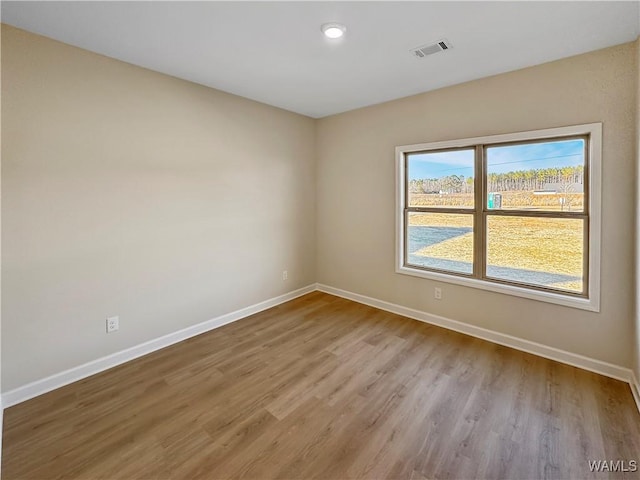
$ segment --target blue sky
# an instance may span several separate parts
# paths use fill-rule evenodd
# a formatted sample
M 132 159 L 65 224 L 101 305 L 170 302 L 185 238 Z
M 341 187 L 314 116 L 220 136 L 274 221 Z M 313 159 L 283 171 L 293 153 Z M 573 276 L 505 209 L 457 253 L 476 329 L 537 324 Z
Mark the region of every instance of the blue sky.
M 584 140 L 573 140 L 494 147 L 488 148 L 487 155 L 488 173 L 504 173 L 513 171 L 584 165 Z M 409 180 L 428 178 L 438 178 L 451 175 L 462 175 L 466 177 L 474 177 L 474 153 L 471 149 L 444 152 L 412 154 L 409 157 Z

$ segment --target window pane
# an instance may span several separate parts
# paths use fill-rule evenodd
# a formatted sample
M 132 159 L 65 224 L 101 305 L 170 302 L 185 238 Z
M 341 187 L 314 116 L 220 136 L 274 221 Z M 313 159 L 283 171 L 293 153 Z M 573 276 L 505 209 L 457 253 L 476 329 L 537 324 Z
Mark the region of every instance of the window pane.
M 572 139 L 566 140 L 491 147 L 486 147 L 487 167 L 487 209 L 513 209 L 539 211 L 563 211 L 584 212 L 584 193 L 585 139 Z
M 566 291 L 581 293 L 583 289 L 584 219 L 513 217 L 488 215 L 487 220 L 487 264 L 486 271 L 487 277 L 518 283 L 523 283 Z
M 474 149 L 466 149 L 420 153 L 414 153 L 407 155 L 408 193 L 408 206 L 467 208 L 474 208 Z
M 473 216 L 464 214 L 416 213 L 409 213 L 407 231 L 407 261 L 409 265 L 424 267 L 460 273 L 473 274 Z

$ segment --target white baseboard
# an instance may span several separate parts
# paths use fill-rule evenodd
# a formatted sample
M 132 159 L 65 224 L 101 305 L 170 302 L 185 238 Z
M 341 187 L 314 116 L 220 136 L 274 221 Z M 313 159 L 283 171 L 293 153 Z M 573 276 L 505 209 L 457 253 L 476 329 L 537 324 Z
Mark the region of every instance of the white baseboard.
M 631 383 L 633 374 L 630 369 L 544 345 L 523 339 L 432 314 L 347 291 L 321 284 L 317 285 L 318 290 L 330 294 L 341 297 L 400 315 L 414 319 L 495 343 L 573 366 L 626 382 Z
M 308 286 L 236 311 L 232 312 L 144 343 L 28 384 L 2 394 L 0 401 L 0 429 L 2 425 L 2 410 L 6 408 L 142 356 L 278 305 L 317 290 L 417 320 L 539 356 L 570 365 L 629 383 L 640 412 L 640 384 L 631 369 L 626 368 L 523 339 L 388 302 L 321 284 L 313 284 Z
M 230 323 L 281 304 L 316 290 L 317 285 L 313 284 L 279 296 L 183 329 L 135 346 L 98 359 L 45 378 L 35 381 L 2 394 L 1 398 L 2 406 L 6 408 L 108 369 L 163 348 Z
M 0 480 L 2 476 L 1 472 L 2 456 L 2 448 L 3 430 L 4 432 L 3 425 L 3 419 L 4 405 L 0 397 Z
M 632 377 L 629 383 L 630 383 L 630 387 L 637 406 L 639 411 L 640 411 L 640 383 L 637 378 L 635 373 L 632 370 Z

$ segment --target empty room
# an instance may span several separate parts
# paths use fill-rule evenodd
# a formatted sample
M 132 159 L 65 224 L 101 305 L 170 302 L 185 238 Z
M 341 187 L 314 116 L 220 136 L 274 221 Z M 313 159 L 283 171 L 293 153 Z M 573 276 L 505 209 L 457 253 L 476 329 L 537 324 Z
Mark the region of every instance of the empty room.
M 566 479 L 640 478 L 640 1 L 430 2 L 1 1 L 1 259 L 0 374 L 1 474 L 4 479 Z

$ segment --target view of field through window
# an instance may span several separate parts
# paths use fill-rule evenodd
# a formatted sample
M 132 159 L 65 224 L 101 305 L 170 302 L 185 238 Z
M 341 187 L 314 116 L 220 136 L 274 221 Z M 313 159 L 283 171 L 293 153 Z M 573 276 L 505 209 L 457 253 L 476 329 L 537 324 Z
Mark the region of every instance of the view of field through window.
M 585 219 L 581 216 L 585 209 L 585 139 L 575 139 L 490 146 L 485 148 L 486 164 L 486 277 L 501 280 L 578 293 L 583 291 L 583 266 L 585 238 Z M 465 274 L 473 274 L 474 230 L 475 152 L 473 148 L 415 153 L 407 155 L 407 207 L 429 208 L 428 212 L 409 212 L 407 220 L 407 264 L 416 266 Z M 535 216 L 535 212 L 575 213 L 580 215 L 554 218 Z M 500 213 L 506 211 L 513 214 L 508 217 Z M 524 212 L 524 216 L 515 216 L 516 212 Z M 444 209 L 457 209 L 455 213 Z

